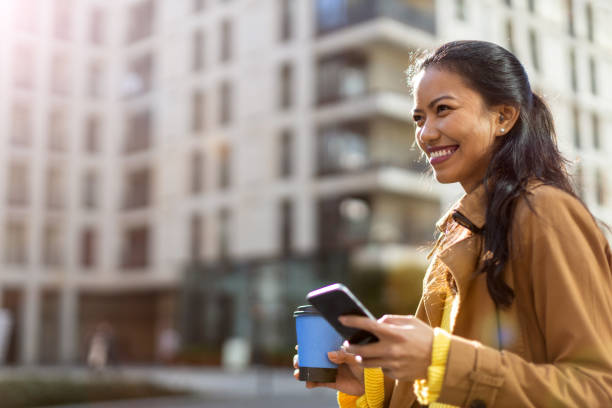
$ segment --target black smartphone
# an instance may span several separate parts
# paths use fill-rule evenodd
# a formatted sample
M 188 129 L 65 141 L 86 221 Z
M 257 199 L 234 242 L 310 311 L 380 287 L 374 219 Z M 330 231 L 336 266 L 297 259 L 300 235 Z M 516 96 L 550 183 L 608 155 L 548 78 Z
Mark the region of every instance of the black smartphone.
M 365 330 L 344 326 L 339 322 L 338 317 L 345 315 L 358 315 L 367 317 L 371 319 L 376 320 L 374 316 L 368 311 L 351 291 L 341 283 L 337 283 L 309 292 L 306 298 L 336 330 L 341 335 L 352 344 L 364 344 L 376 342 L 378 339 L 375 335 Z

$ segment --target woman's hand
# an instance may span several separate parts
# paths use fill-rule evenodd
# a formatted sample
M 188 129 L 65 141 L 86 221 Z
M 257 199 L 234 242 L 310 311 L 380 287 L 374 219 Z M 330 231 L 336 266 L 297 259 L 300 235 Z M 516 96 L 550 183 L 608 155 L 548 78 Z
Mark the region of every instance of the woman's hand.
M 381 367 L 386 376 L 411 382 L 415 380 L 427 377 L 427 369 L 431 362 L 431 354 L 434 334 L 431 327 L 413 316 L 386 315 L 377 321 L 362 316 L 344 316 L 339 319 L 342 324 L 348 326 L 366 330 L 374 334 L 379 338 L 378 342 L 365 345 L 351 345 L 345 342 L 344 351 L 355 355 L 355 360 L 361 361 L 361 366 L 366 368 L 375 367 Z
M 365 393 L 363 372 L 362 368 L 354 355 L 341 350 L 328 352 L 328 357 L 330 361 L 338 365 L 338 370 L 336 378 L 336 382 L 330 383 L 306 382 L 306 388 L 324 387 L 334 389 L 350 395 L 355 395 L 359 396 Z M 294 355 L 293 361 L 294 369 L 294 377 L 299 380 L 299 373 L 298 356 Z

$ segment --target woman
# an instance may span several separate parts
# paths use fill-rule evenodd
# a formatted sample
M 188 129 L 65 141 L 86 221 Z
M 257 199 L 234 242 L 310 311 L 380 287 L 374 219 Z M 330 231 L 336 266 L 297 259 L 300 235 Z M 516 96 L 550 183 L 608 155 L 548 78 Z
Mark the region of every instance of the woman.
M 342 317 L 342 324 L 368 330 L 378 335 L 380 342 L 363 346 L 346 344 L 341 351 L 329 353 L 329 359 L 341 365 L 336 382 L 321 385 L 337 389 L 340 407 L 403 407 L 423 405 L 438 406 L 502 407 L 612 406 L 612 260 L 610 248 L 592 215 L 576 196 L 557 145 L 551 113 L 540 97 L 533 93 L 525 70 L 513 54 L 495 44 L 476 41 L 458 41 L 445 44 L 421 61 L 411 75 L 415 103 L 416 141 L 428 159 L 437 180 L 442 183 L 459 182 L 466 193 L 437 224 L 439 234 L 424 281 L 423 296 L 415 316 L 384 316 L 378 322 L 355 316 Z

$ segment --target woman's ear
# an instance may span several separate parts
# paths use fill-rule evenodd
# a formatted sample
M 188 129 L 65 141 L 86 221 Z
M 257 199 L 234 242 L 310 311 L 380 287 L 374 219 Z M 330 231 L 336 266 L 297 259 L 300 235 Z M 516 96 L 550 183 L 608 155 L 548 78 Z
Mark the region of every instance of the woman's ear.
M 495 112 L 497 116 L 496 121 L 496 129 L 495 136 L 502 136 L 508 133 L 513 127 L 518 119 L 520 111 L 518 108 L 512 105 L 499 105 L 494 108 L 494 112 Z

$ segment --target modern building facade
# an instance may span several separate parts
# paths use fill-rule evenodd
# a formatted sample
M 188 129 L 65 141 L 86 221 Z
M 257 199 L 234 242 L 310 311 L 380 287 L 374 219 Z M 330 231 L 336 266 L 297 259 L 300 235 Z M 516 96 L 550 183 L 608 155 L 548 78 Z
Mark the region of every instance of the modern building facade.
M 546 96 L 556 116 L 560 147 L 576 164 L 573 170 L 585 202 L 600 219 L 612 223 L 608 153 L 612 148 L 612 59 L 611 4 L 604 0 L 190 0 L 12 0 L 0 4 L 0 144 L 0 191 L 5 192 L 0 204 L 0 304 L 13 312 L 15 323 L 8 361 L 24 363 L 82 362 L 92 331 L 103 321 L 113 325 L 121 360 L 148 361 L 154 359 L 156 335 L 164 326 L 178 326 L 187 342 L 218 346 L 229 337 L 249 338 L 270 355 L 290 342 L 290 311 L 308 290 L 331 280 L 348 280 L 385 298 L 381 308 L 409 314 L 422 275 L 427 243 L 433 239 L 433 223 L 460 194 L 458 187 L 433 184 L 413 143 L 412 100 L 403 75 L 413 52 L 455 39 L 487 39 L 508 47 L 525 63 L 534 87 Z

